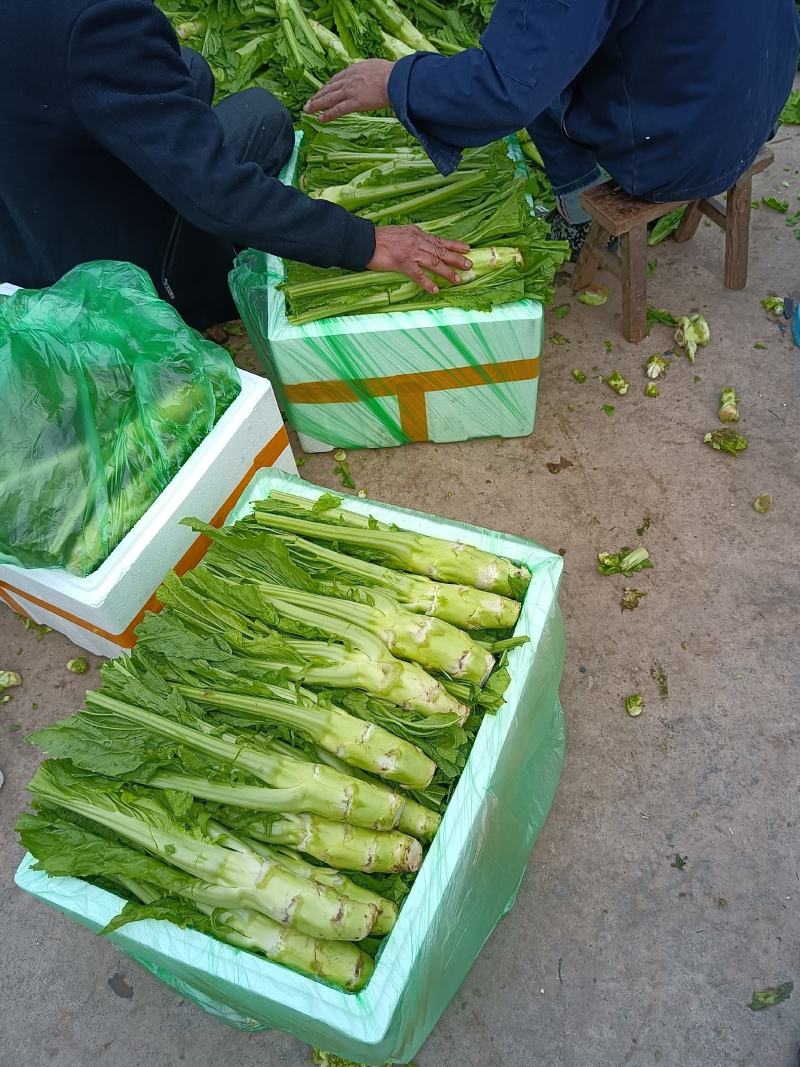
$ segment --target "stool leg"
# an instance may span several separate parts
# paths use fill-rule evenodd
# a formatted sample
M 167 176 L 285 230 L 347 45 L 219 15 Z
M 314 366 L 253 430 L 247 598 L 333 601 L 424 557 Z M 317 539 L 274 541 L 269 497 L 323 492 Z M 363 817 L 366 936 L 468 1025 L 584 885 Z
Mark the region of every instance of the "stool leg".
M 693 238 L 699 226 L 702 216 L 699 200 L 688 204 L 677 230 L 674 236 L 674 240 L 679 243 L 685 242 Z
M 623 235 L 620 240 L 620 249 L 622 265 L 622 308 L 623 334 L 628 341 L 636 343 L 644 339 L 647 334 L 647 283 L 646 278 L 647 256 L 647 226 L 643 222 L 632 227 L 628 233 Z
M 609 236 L 599 223 L 593 221 L 578 258 L 571 279 L 572 290 L 576 292 L 585 288 L 592 283 L 600 262 L 600 249 L 607 244 Z
M 728 192 L 726 211 L 726 243 L 724 279 L 726 287 L 733 290 L 745 289 L 747 283 L 752 190 L 752 177 L 744 176 Z

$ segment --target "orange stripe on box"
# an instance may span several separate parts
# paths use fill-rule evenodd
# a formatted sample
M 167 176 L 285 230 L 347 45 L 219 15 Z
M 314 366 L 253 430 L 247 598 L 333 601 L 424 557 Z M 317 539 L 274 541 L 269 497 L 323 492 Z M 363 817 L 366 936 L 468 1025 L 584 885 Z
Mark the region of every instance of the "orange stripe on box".
M 12 592 L 26 600 L 123 648 L 132 648 L 135 643 L 135 630 L 147 611 L 159 611 L 161 607 L 154 594 L 137 614 L 126 630 L 119 634 L 112 634 L 61 608 L 0 580 L 0 596 L 19 614 L 22 608 L 3 589 Z M 232 492 L 208 523 L 218 528 L 222 526 L 238 501 L 247 485 L 258 470 L 274 465 L 289 443 L 288 435 L 284 425 L 254 458 L 250 467 Z M 205 554 L 212 541 L 206 535 L 199 535 L 173 568 L 178 575 L 183 574 L 197 565 Z
M 321 404 L 358 402 L 367 397 L 397 396 L 401 428 L 411 441 L 423 441 L 429 439 L 425 398 L 427 392 L 529 380 L 538 377 L 540 360 L 531 358 L 382 377 L 348 380 L 316 381 L 283 385 L 287 401 L 294 404 Z

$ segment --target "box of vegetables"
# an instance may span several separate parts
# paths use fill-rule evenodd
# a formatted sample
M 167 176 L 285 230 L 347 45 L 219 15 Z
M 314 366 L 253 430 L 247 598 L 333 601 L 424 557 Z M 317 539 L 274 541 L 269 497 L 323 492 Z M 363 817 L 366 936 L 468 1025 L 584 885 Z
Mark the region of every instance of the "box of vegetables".
M 564 727 L 557 691 L 563 662 L 562 624 L 556 596 L 563 560 L 529 541 L 355 498 L 338 498 L 278 471 L 259 472 L 222 530 L 186 520 L 212 540 L 202 564 L 182 576 L 168 575 L 158 595 L 164 609 L 143 619 L 132 654 L 107 663 L 80 712 L 29 737 L 48 757 L 30 782 L 34 810 L 19 817 L 18 832 L 28 852 L 17 873 L 17 885 L 100 933 L 177 989 L 229 1023 L 248 1029 L 280 1028 L 334 1053 L 371 1065 L 409 1059 L 435 1025 L 497 922 L 512 905 L 532 846 L 553 801 L 563 759 Z
M 452 442 L 483 436 L 522 436 L 533 432 L 543 325 L 542 304 L 551 299 L 554 274 L 568 252 L 565 243 L 548 240 L 549 227 L 534 212 L 524 171 L 506 141 L 465 151 L 459 170 L 447 177 L 439 174 L 421 147 L 395 118 L 354 115 L 328 125 L 304 117 L 300 148 L 284 173 L 284 180 L 296 182 L 312 196 L 333 201 L 379 224 L 416 223 L 432 233 L 468 241 L 473 266 L 458 286 L 442 285 L 437 295 L 427 294 L 402 274 L 317 268 L 250 251 L 241 254 L 229 280 L 237 305 L 275 387 L 286 417 L 301 434 L 301 445 L 311 452 L 330 447 L 381 447 L 416 441 Z

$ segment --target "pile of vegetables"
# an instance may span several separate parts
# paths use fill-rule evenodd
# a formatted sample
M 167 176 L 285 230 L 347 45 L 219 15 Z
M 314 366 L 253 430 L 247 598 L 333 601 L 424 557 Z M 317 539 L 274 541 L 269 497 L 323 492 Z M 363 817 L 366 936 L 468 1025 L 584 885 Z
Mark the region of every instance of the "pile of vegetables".
M 519 143 L 531 169 L 526 183 L 502 143 L 466 152 L 458 172 L 446 178 L 439 174 L 417 142 L 393 118 L 352 116 L 327 127 L 303 118 L 305 141 L 303 183 L 311 195 L 327 199 L 379 224 L 417 223 L 430 232 L 471 243 L 472 268 L 457 286 L 442 284 L 437 294 L 429 294 L 401 273 L 352 273 L 288 264 L 286 292 L 288 320 L 297 325 L 336 315 L 451 306 L 488 311 L 496 305 L 528 297 L 546 302 L 551 297 L 553 276 L 569 252 L 566 242 L 548 242 L 549 226 L 532 215 L 526 193 L 547 208 L 554 203 L 538 151 L 523 130 Z M 220 98 L 254 84 L 270 89 L 299 118 L 305 101 L 336 72 L 361 59 L 375 57 L 395 60 L 418 50 L 453 54 L 476 44 L 493 5 L 483 0 L 444 5 L 435 0 L 412 4 L 409 0 L 275 0 L 269 4 L 245 0 L 188 0 L 171 6 L 168 0 L 163 5 L 181 40 L 206 56 L 214 73 Z
M 269 88 L 297 114 L 307 98 L 339 70 L 360 59 L 377 58 L 396 60 L 417 50 L 452 54 L 475 45 L 490 15 L 493 2 L 464 0 L 457 4 L 442 4 L 435 0 L 412 3 L 408 0 L 241 0 L 160 0 L 160 5 L 172 22 L 180 41 L 205 55 L 214 73 L 220 98 L 255 84 Z
M 512 636 L 531 574 L 526 568 L 466 545 L 397 529 L 341 507 L 341 499 L 326 494 L 313 501 L 274 491 L 249 518 L 222 530 L 185 520 L 212 540 L 202 564 L 182 577 L 171 574 L 158 592 L 163 611 L 144 617 L 133 653 L 103 666 L 100 686 L 70 718 L 33 733 L 29 739 L 48 755 L 29 784 L 34 806 L 16 824 L 23 844 L 49 875 L 82 877 L 125 898 L 126 904 L 103 933 L 142 918 L 170 920 L 352 992 L 363 988 L 439 824 L 483 716 L 500 708 L 508 681 L 507 653 L 526 638 Z
M 303 119 L 302 187 L 313 197 L 336 203 L 379 224 L 418 223 L 428 232 L 469 242 L 472 270 L 461 273 L 461 285 L 442 283 L 436 295 L 426 292 L 403 274 L 388 272 L 349 272 L 287 262 L 284 289 L 289 321 L 298 325 L 329 316 L 450 306 L 489 312 L 496 305 L 525 298 L 550 301 L 554 274 L 569 252 L 568 243 L 548 240 L 549 226 L 533 214 L 526 196 L 527 184 L 502 142 L 466 151 L 461 166 L 452 176 L 442 176 L 397 119 L 356 115 L 327 126 L 308 118 Z

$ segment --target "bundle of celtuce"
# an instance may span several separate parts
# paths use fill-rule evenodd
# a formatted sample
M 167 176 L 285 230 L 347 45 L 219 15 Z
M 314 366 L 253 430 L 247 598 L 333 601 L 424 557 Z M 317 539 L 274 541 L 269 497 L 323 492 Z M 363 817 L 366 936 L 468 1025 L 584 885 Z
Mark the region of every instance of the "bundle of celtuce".
M 437 52 L 448 56 L 476 45 L 494 7 L 494 0 L 463 0 L 446 4 L 431 0 L 291 0 L 159 0 L 182 42 L 205 55 L 214 72 L 218 99 L 256 84 L 270 89 L 299 118 L 304 102 L 336 72 L 361 59 L 374 58 L 397 60 L 416 51 Z M 525 131 L 519 131 L 520 144 L 531 173 L 531 191 L 537 200 L 550 208 L 554 203 L 551 186 L 545 175 L 541 157 Z
M 466 151 L 458 171 L 443 177 L 396 119 L 354 115 L 327 127 L 310 118 L 303 119 L 302 186 L 313 197 L 332 201 L 378 224 L 416 223 L 430 233 L 469 242 L 472 269 L 461 273 L 461 285 L 440 284 L 438 293 L 430 295 L 403 274 L 387 272 L 348 272 L 287 262 L 284 289 L 289 322 L 301 324 L 338 314 L 358 314 L 448 306 L 487 311 L 501 304 L 526 298 L 550 301 L 554 274 L 569 252 L 566 242 L 548 240 L 549 227 L 532 212 L 526 193 L 528 184 L 502 142 Z
M 219 531 L 191 518 L 185 521 L 212 539 L 202 565 L 180 578 L 170 574 L 158 594 L 165 609 L 142 622 L 133 654 L 104 665 L 99 690 L 87 693 L 82 711 L 29 737 L 49 756 L 30 783 L 35 809 L 17 822 L 21 840 L 48 874 L 86 878 L 128 900 L 104 933 L 141 918 L 165 919 L 207 934 L 347 990 L 358 991 L 369 981 L 382 940 L 389 934 L 465 763 L 483 714 L 499 709 L 507 683 L 506 652 L 527 638 L 511 636 L 531 574 L 526 568 L 468 546 L 386 526 L 342 507 L 340 499 L 326 494 L 314 501 L 278 492 L 256 504 L 253 517 Z

